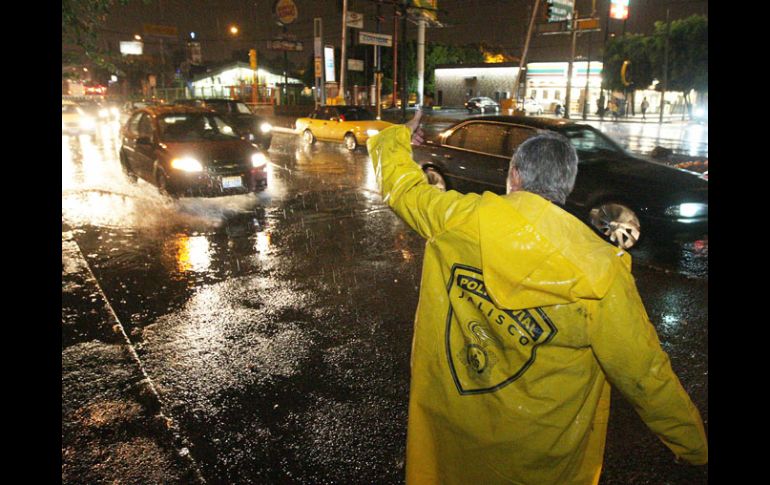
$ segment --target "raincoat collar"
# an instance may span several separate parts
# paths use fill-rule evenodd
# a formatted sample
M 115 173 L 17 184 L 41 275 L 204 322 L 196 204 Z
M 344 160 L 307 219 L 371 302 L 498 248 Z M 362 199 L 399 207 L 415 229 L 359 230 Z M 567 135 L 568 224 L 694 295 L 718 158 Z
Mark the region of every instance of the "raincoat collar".
M 602 240 L 582 222 L 547 200 L 530 192 L 518 191 L 502 197 L 488 192 L 483 194 L 479 208 L 479 225 L 482 268 L 487 290 L 498 308 L 519 309 L 572 303 L 580 299 L 600 299 L 605 295 L 621 263 L 630 270 L 631 258 L 628 253 Z

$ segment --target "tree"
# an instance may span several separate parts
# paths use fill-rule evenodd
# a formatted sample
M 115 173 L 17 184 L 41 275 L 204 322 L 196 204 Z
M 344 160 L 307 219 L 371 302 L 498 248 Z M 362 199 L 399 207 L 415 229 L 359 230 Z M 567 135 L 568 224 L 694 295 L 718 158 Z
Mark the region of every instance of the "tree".
M 650 54 L 651 39 L 641 34 L 627 34 L 623 36 L 613 38 L 608 42 L 604 60 L 602 88 L 607 89 L 624 91 L 629 90 L 645 89 L 652 84 L 654 77 L 654 72 Z M 624 84 L 621 75 L 622 67 L 625 61 L 630 61 L 626 71 L 626 81 L 629 85 Z
M 117 4 L 126 5 L 129 0 L 62 0 L 62 29 L 63 63 L 76 63 L 81 54 L 83 55 L 97 66 L 112 71 L 116 70 L 115 62 L 119 58 L 105 51 L 98 45 L 97 34 L 98 27 L 104 24 L 111 9 Z M 65 46 L 74 46 L 82 50 L 82 54 L 64 50 Z M 149 3 L 149 0 L 143 0 L 144 3 Z
M 701 15 L 694 15 L 683 19 L 675 20 L 670 23 L 670 30 L 668 34 L 669 47 L 668 52 L 668 85 L 666 89 L 680 91 L 684 93 L 687 109 L 691 117 L 691 102 L 689 94 L 691 90 L 702 92 L 708 92 L 708 21 L 706 17 Z M 655 22 L 655 31 L 652 38 L 650 52 L 653 63 L 655 76 L 662 82 L 664 66 L 664 53 L 667 27 L 665 22 Z

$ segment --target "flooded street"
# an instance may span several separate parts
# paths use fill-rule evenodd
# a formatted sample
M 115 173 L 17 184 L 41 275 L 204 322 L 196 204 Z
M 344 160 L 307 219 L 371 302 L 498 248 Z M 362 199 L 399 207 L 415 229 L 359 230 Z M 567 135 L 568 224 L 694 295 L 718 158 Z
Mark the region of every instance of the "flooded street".
M 123 344 L 112 326 L 119 324 L 135 352 L 136 362 L 161 400 L 164 415 L 176 424 L 170 428 L 180 436 L 195 468 L 208 484 L 403 484 L 412 331 L 425 243 L 383 204 L 365 148 L 350 152 L 341 145 L 325 143 L 306 146 L 294 135 L 275 133 L 269 156 L 267 189 L 259 193 L 212 198 L 169 198 L 144 181 L 130 182 L 117 161 L 120 142 L 116 124 L 105 124 L 95 136 L 62 136 L 63 308 L 62 320 L 63 386 L 72 380 L 84 352 L 99 352 L 111 374 L 129 383 L 141 379 L 116 363 L 113 347 Z M 702 244 L 677 244 L 650 240 L 631 251 L 638 288 L 674 369 L 708 425 L 708 251 Z M 708 467 L 680 466 L 619 394 L 614 394 L 601 484 L 707 484 Z M 625 134 L 630 143 L 645 151 L 649 140 L 658 124 Z M 699 135 L 670 141 L 700 155 L 704 150 Z M 186 463 L 159 457 L 158 465 L 183 472 Z M 94 302 L 104 297 L 118 321 L 104 326 L 109 312 Z M 74 424 L 87 406 L 62 411 Z M 169 441 L 169 451 L 182 447 Z M 151 475 L 135 479 L 151 483 Z

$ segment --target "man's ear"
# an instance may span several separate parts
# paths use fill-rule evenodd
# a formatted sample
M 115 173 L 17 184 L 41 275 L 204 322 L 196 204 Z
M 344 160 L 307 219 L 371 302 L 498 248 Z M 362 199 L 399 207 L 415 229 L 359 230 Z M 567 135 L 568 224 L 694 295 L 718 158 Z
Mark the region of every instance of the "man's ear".
M 521 181 L 519 173 L 517 169 L 513 166 L 510 166 L 507 181 L 507 193 L 511 193 L 520 190 L 521 186 Z

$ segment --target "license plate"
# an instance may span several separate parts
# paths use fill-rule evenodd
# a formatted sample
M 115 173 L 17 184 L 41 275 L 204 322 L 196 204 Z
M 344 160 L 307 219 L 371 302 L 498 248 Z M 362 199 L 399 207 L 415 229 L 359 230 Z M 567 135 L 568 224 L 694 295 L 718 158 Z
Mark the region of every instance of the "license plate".
M 232 177 L 222 177 L 222 185 L 223 189 L 243 187 L 242 178 L 239 176 Z

